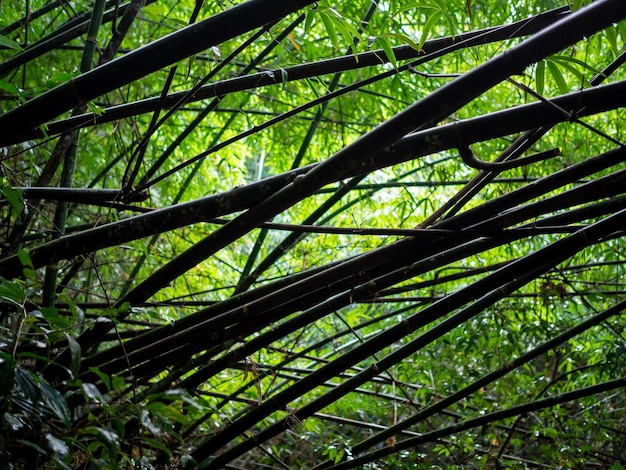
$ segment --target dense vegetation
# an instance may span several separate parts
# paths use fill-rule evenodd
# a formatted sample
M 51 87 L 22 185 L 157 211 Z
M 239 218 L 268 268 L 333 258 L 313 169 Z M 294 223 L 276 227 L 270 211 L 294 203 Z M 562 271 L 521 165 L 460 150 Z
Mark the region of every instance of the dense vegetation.
M 624 128 L 626 97 L 626 1 L 516 0 L 327 1 L 283 0 L 218 1 L 0 0 L 0 241 L 0 468 L 624 468 L 626 464 L 626 296 L 626 182 Z

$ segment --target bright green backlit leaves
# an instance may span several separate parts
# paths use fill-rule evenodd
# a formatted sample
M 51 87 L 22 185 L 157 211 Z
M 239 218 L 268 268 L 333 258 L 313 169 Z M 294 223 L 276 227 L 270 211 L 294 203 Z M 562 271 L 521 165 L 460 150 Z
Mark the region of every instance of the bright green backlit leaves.
M 575 11 L 591 3 L 591 0 L 573 0 L 571 3 L 571 10 L 574 11 Z
M 564 94 L 569 93 L 576 89 L 591 87 L 590 78 L 603 75 L 602 67 L 597 65 L 597 57 L 588 55 L 587 51 L 583 57 L 580 50 L 573 49 L 570 53 L 557 54 L 537 63 L 535 70 L 535 86 L 538 93 L 543 95 L 546 85 L 546 69 L 559 93 Z M 626 21 L 622 21 L 604 30 L 598 40 L 603 45 L 608 44 L 613 56 L 616 57 L 623 53 L 626 36 Z M 579 8 L 588 2 L 574 2 L 573 9 Z M 607 60 L 611 54 L 605 55 Z
M 546 67 L 560 94 L 570 93 L 573 89 L 590 87 L 591 85 L 589 81 L 592 76 L 602 72 L 598 69 L 576 58 L 563 55 L 556 55 L 537 63 L 535 71 L 536 90 L 539 94 L 543 94 L 545 86 L 545 77 Z M 566 74 L 568 74 L 574 77 L 575 82 L 570 79 Z
M 437 36 L 444 35 L 456 36 L 458 28 L 458 22 L 451 4 L 447 1 L 421 1 L 405 5 L 397 9 L 390 12 L 390 17 L 401 19 L 406 16 L 408 20 L 401 20 L 405 23 L 408 23 L 415 32 L 415 34 L 419 34 L 419 40 L 417 43 L 417 49 L 420 50 L 424 44 L 435 32 Z M 436 31 L 437 27 L 441 27 L 441 31 Z
M 615 25 L 606 29 L 604 32 L 604 34 L 611 49 L 614 55 L 617 56 L 623 52 L 624 48 L 624 42 L 626 42 L 626 21 L 621 21 Z M 621 39 L 621 46 L 620 43 L 620 37 Z
M 356 44 L 362 39 L 362 32 L 352 24 L 352 20 L 344 17 L 334 8 L 330 6 L 325 2 L 320 2 L 320 6 L 316 9 L 308 10 L 305 25 L 305 30 L 309 30 L 314 16 L 318 18 L 322 22 L 335 51 L 341 51 L 344 44 L 349 46 L 356 57 L 357 51 Z
M 394 8 L 396 5 L 389 5 L 390 9 L 383 14 L 388 19 L 381 24 L 377 23 L 379 28 L 392 29 L 381 33 L 373 23 L 369 24 L 370 34 L 368 42 L 369 47 L 380 47 L 394 67 L 397 67 L 396 58 L 392 47 L 398 45 L 408 45 L 417 51 L 421 51 L 426 41 L 434 35 L 445 34 L 455 37 L 457 30 L 457 20 L 450 6 L 445 2 L 425 1 L 427 2 L 417 2 Z
M 545 69 L 546 61 L 541 61 L 537 63 L 535 71 L 536 90 L 541 96 L 544 92 L 545 80 Z
M 176 29 L 187 26 L 188 23 L 178 18 L 173 17 L 171 14 L 171 10 L 165 5 L 152 3 L 152 4 L 144 6 L 141 11 L 149 20 L 156 21 Z
M 560 93 L 565 93 L 569 92 L 569 88 L 561 71 L 558 66 L 554 61 L 550 60 L 546 60 L 547 67 L 551 75 L 556 83 Z
M 369 43 L 373 47 L 377 47 L 381 48 L 384 52 L 389 62 L 397 69 L 397 62 L 396 57 L 394 51 L 388 35 L 383 35 L 378 37 L 371 37 Z
M 410 46 L 416 50 L 420 51 L 427 40 L 436 32 L 437 36 L 441 33 L 450 35 L 454 37 L 458 29 L 457 20 L 450 7 L 446 2 L 425 1 L 412 3 L 395 9 L 388 9 L 382 8 L 383 12 L 378 14 L 379 18 L 386 16 L 390 21 L 376 22 L 377 26 L 370 22 L 366 23 L 368 29 L 367 46 L 382 49 L 390 62 L 396 67 L 396 59 L 392 46 L 405 44 Z M 342 51 L 342 47 L 349 47 L 356 56 L 358 44 L 363 41 L 365 32 L 351 19 L 344 16 L 335 8 L 330 6 L 325 2 L 320 2 L 319 7 L 306 11 L 305 31 L 310 31 L 314 20 L 317 19 L 322 23 L 335 51 Z M 400 29 L 394 28 L 390 32 L 389 22 L 406 25 Z

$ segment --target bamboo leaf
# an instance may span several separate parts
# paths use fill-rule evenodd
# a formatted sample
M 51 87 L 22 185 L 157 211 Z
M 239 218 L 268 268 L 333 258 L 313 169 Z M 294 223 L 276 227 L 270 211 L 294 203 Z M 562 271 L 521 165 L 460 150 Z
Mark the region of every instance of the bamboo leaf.
M 20 95 L 20 89 L 11 83 L 4 80 L 0 79 L 0 89 L 1 89 L 14 96 L 17 97 Z
M 502 424 L 534 412 L 526 433 L 559 440 L 559 446 L 532 447 L 533 458 L 550 468 L 576 466 L 581 447 L 606 448 L 619 438 L 623 380 L 616 395 L 581 396 L 557 410 L 574 432 L 564 434 L 547 410 L 517 408 L 544 377 L 550 398 L 623 373 L 624 354 L 598 314 L 611 305 L 617 326 L 626 306 L 614 286 L 623 269 L 624 148 L 609 149 L 601 133 L 619 136 L 619 110 L 626 105 L 622 69 L 609 67 L 613 49 L 622 47 L 624 1 L 602 0 L 571 14 L 563 7 L 537 14 L 546 2 L 444 0 L 354 1 L 264 0 L 196 3 L 193 12 L 171 0 L 149 7 L 123 40 L 123 51 L 92 70 L 67 81 L 86 35 L 94 47 L 96 35 L 73 31 L 89 23 L 90 9 L 75 14 L 65 3 L 36 1 L 26 26 L 17 7 L 3 12 L 3 34 L 29 42 L 28 55 L 4 49 L 2 101 L 0 163 L 7 188 L 32 186 L 24 200 L 3 198 L 2 252 L 0 294 L 0 384 L 6 429 L 0 439 L 18 464 L 32 455 L 32 467 L 140 468 L 182 464 L 186 454 L 214 469 L 240 466 L 343 467 L 398 467 L 409 444 L 442 468 L 457 465 L 472 438 L 434 417 L 451 408 L 455 424 L 493 417 L 476 427 L 481 445 L 523 456 L 529 441 L 519 432 L 502 444 Z M 530 83 L 561 109 L 574 110 L 591 126 L 574 126 L 502 81 L 532 66 Z M 142 0 L 115 5 L 105 18 L 110 48 L 129 18 L 123 8 L 141 10 Z M 608 71 L 608 83 L 562 96 L 553 96 L 579 85 L 594 68 Z M 69 199 L 67 232 L 52 213 Z M 607 462 L 589 450 L 584 463 L 601 467 Z M 42 284 L 51 276 L 63 281 L 42 295 Z M 441 445 L 442 431 L 461 446 Z M 367 49 L 357 62 L 345 51 Z M 48 122 L 49 139 L 35 128 Z M 72 168 L 67 149 L 79 156 Z M 419 432 L 432 421 L 432 435 Z M 76 174 L 75 187 L 64 177 Z
M 536 66 L 535 74 L 536 88 L 537 93 L 543 96 L 545 81 L 545 61 L 543 60 L 538 62 Z
M 567 85 L 564 77 L 558 65 L 553 61 L 548 59 L 546 62 L 549 71 L 551 75 L 555 81 L 559 90 L 561 94 L 565 94 L 569 92 L 569 89 Z
M 419 52 L 423 51 L 422 50 L 417 42 L 411 38 L 411 37 L 406 34 L 398 33 L 387 33 L 383 35 L 384 37 L 395 38 L 407 44 L 415 50 Z
M 324 12 L 319 12 L 322 22 L 330 39 L 334 49 L 339 49 L 340 47 L 334 22 L 332 21 L 331 17 Z
M 163 16 L 167 14 L 167 9 L 166 5 L 153 3 L 149 5 L 145 5 L 142 9 L 142 13 L 154 20 L 160 20 Z
M 600 69 L 589 64 L 581 60 L 572 57 L 561 55 L 555 55 L 550 57 L 550 59 L 561 64 L 577 65 L 584 69 L 590 70 L 594 73 L 601 73 Z
M 623 43 L 626 42 L 626 20 L 625 22 L 624 20 L 617 23 L 616 27 L 619 33 Z
M 596 74 L 602 73 L 599 69 L 593 67 L 578 59 L 571 57 L 559 55 L 551 57 L 551 60 L 558 64 L 569 71 L 575 76 L 576 76 L 581 85 L 587 87 L 591 86 L 588 79 L 580 69 L 588 70 Z
M 336 29 L 340 32 L 343 37 L 345 42 L 349 45 L 358 63 L 357 51 L 355 47 L 355 39 L 358 35 L 353 35 L 350 28 L 347 25 L 347 23 L 336 17 L 333 21 L 334 21 Z
M 17 217 L 21 214 L 24 208 L 24 203 L 22 191 L 18 189 L 13 188 L 7 185 L 3 185 L 0 189 L 0 193 L 6 200 L 10 204 L 11 208 L 12 216 Z
M 11 39 L 3 35 L 0 35 L 0 47 L 3 47 L 18 51 L 22 51 L 23 49 L 20 45 Z
M 418 50 L 422 49 L 424 44 L 428 38 L 430 34 L 431 30 L 441 17 L 441 11 L 434 11 L 424 24 L 421 29 L 420 39 L 418 45 Z
M 305 33 L 309 33 L 311 30 L 311 28 L 315 15 L 319 13 L 314 10 L 307 9 L 305 13 L 305 17 L 304 30 Z
M 588 5 L 591 1 L 592 0 L 572 0 L 572 4 L 571 11 L 575 11 L 578 10 L 584 6 Z
M 605 30 L 605 35 L 614 55 L 616 56 L 619 54 L 618 41 L 618 34 L 617 29 L 614 25 Z
M 575 76 L 580 84 L 587 87 L 591 86 L 589 82 L 584 73 L 570 63 L 566 62 L 555 61 L 562 68 L 567 70 Z
M 397 62 L 395 54 L 391 45 L 386 37 L 382 36 L 377 38 L 376 41 L 380 47 L 384 52 L 387 58 L 394 68 L 397 68 Z

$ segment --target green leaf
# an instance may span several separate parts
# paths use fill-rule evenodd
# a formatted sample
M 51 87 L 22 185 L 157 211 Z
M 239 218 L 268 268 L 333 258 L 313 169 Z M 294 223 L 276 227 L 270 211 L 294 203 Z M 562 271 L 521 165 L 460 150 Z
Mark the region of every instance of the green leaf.
M 14 380 L 17 387 L 18 392 L 23 396 L 33 403 L 37 402 L 39 398 L 39 394 L 37 391 L 37 385 L 34 377 L 32 373 L 20 367 L 16 367 L 14 374 Z
M 339 49 L 339 44 L 337 35 L 334 24 L 331 18 L 327 14 L 323 12 L 319 12 L 322 22 L 328 34 L 332 44 L 335 49 Z
M 626 20 L 621 20 L 623 21 L 618 22 L 616 26 L 620 36 L 623 42 L 625 42 L 626 40 Z
M 304 32 L 307 33 L 311 31 L 311 27 L 313 20 L 314 17 L 316 13 L 314 10 L 308 9 L 305 13 L 305 17 Z
M 555 81 L 559 90 L 561 94 L 565 94 L 569 92 L 569 89 L 566 83 L 565 79 L 560 70 L 558 66 L 555 62 L 551 60 L 547 60 L 546 62 L 550 73 Z
M 126 385 L 126 382 L 123 377 L 121 377 L 117 375 L 116 375 L 111 378 L 111 385 L 113 390 L 117 390 L 120 389 Z
M 41 396 L 44 402 L 69 429 L 71 422 L 71 415 L 69 409 L 65 400 L 61 393 L 46 382 L 42 380 L 39 384 L 39 389 L 41 393 Z
M 427 20 L 421 29 L 421 33 L 420 38 L 418 45 L 418 49 L 416 50 L 421 50 L 428 37 L 429 37 L 430 31 L 440 18 L 442 12 L 435 11 Z
M 45 138 L 47 138 L 49 137 L 48 132 L 48 125 L 45 123 L 39 126 L 38 127 L 38 128 L 42 133 Z
M 66 443 L 62 440 L 47 432 L 46 436 L 47 445 L 50 450 L 59 458 L 64 459 L 69 455 L 69 449 Z
M 23 49 L 19 44 L 7 37 L 2 35 L 0 35 L 0 46 L 19 51 L 22 51 Z
M 131 312 L 132 310 L 131 303 L 129 302 L 123 302 L 118 308 L 117 306 L 117 311 L 118 313 L 127 314 Z
M 74 377 L 77 377 L 80 369 L 80 364 L 82 355 L 81 346 L 71 334 L 65 332 L 65 335 L 68 341 L 68 344 L 71 356 L 70 369 Z
M 18 252 L 18 257 L 23 267 L 23 273 L 25 277 L 34 281 L 36 280 L 36 275 L 34 267 L 28 250 L 24 249 L 20 249 Z
M 170 458 L 173 456 L 172 451 L 164 445 L 158 441 L 154 439 L 146 437 L 142 437 L 141 440 L 149 446 L 156 449 L 163 451 Z
M 335 10 L 331 10 L 335 13 L 335 21 L 338 23 L 336 24 L 341 26 L 345 32 L 346 37 L 350 44 L 354 44 L 355 39 L 361 40 L 363 39 L 362 35 L 356 27 L 348 20 L 342 17 Z
M 591 0 L 573 0 L 571 10 L 572 12 L 577 10 L 590 3 Z
M 154 4 L 147 5 L 142 8 L 142 13 L 150 18 L 158 21 L 167 13 L 167 9 L 165 5 L 161 4 L 156 4 L 152 3 Z
M 147 405 L 146 408 L 154 415 L 162 419 L 171 420 L 183 424 L 187 424 L 191 418 L 181 412 L 173 406 L 169 406 L 161 402 L 154 402 Z
M 616 26 L 611 26 L 605 29 L 605 34 L 608 42 L 615 56 L 619 55 L 620 52 L 618 46 L 618 34 Z
M 536 90 L 538 94 L 543 95 L 545 83 L 545 61 L 543 60 L 538 62 L 536 66 L 535 76 L 536 82 Z
M 415 10 L 420 9 L 426 10 L 441 11 L 440 5 L 435 4 L 429 4 L 425 2 L 413 2 L 394 11 L 392 16 L 396 16 L 402 13 Z
M 375 40 L 384 52 L 387 58 L 394 68 L 397 68 L 397 62 L 395 54 L 392 47 L 387 38 L 383 37 L 379 37 Z
M 3 417 L 6 422 L 13 431 L 18 431 L 26 426 L 26 423 L 21 419 L 7 412 L 3 414 Z
M 46 87 L 49 89 L 55 88 L 57 86 L 67 82 L 77 75 L 72 73 L 66 72 L 58 72 L 51 76 L 46 80 Z
M 82 388 L 86 396 L 95 401 L 99 403 L 102 402 L 103 397 L 100 391 L 97 387 L 97 386 L 91 383 L 82 383 Z
M 111 391 L 111 380 L 108 375 L 107 375 L 100 371 L 98 367 L 90 367 L 89 370 L 100 378 L 109 392 Z
M 21 306 L 26 298 L 26 294 L 22 285 L 16 281 L 4 281 L 0 286 L 0 298 L 5 300 L 16 305 Z
M 171 26 L 185 27 L 189 24 L 185 21 L 181 19 L 177 18 L 168 18 L 167 20 L 168 24 L 173 25 Z
M 69 307 L 72 314 L 71 322 L 67 322 L 71 325 L 74 325 L 83 323 L 85 317 L 84 312 L 69 295 L 63 294 L 60 297 L 61 300 L 67 303 Z M 110 309 L 114 311 L 116 309 Z M 104 315 L 106 311 L 102 313 Z
M 115 453 L 119 452 L 120 444 L 120 439 L 118 434 L 113 430 L 101 427 L 89 427 L 84 430 L 84 433 L 94 435 L 100 438 L 111 451 Z
M 405 34 L 395 33 L 387 33 L 383 35 L 385 37 L 396 38 L 403 42 L 407 44 L 412 48 L 417 51 L 421 53 L 422 49 L 420 49 L 419 44 L 409 36 Z
M 337 29 L 341 34 L 346 42 L 349 44 L 352 51 L 358 62 L 357 50 L 354 41 L 355 35 L 351 31 L 347 23 L 338 19 L 335 19 L 335 24 Z
M 549 58 L 552 60 L 559 63 L 564 64 L 575 64 L 585 69 L 587 69 L 595 73 L 599 73 L 602 71 L 597 68 L 592 66 L 581 60 L 576 58 L 562 55 L 556 55 Z
M 87 105 L 87 110 L 92 113 L 93 113 L 95 117 L 100 116 L 105 112 L 103 108 L 92 102 L 88 102 Z
M 0 397 L 5 397 L 10 393 L 13 386 L 14 380 L 14 371 L 16 366 L 16 362 L 14 358 L 9 354 L 3 351 L 0 351 Z
M 591 85 L 589 82 L 588 78 L 578 69 L 572 65 L 568 63 L 559 63 L 560 67 L 566 69 L 575 76 L 580 84 L 585 87 L 590 87 Z
M 161 428 L 154 423 L 150 418 L 150 413 L 145 409 L 140 412 L 139 418 L 141 425 L 147 428 L 152 435 L 157 436 L 161 436 L 162 432 Z
M 35 443 L 24 439 L 16 439 L 15 442 L 19 443 L 34 450 L 38 453 L 42 455 L 47 455 L 47 454 L 46 450 L 42 448 L 42 447 Z
M 125 428 L 124 419 L 115 418 L 111 420 L 111 426 L 116 433 L 121 437 L 124 437 L 126 429 Z
M 12 95 L 16 97 L 20 96 L 20 89 L 11 83 L 4 80 L 0 79 L 0 89 L 1 89 Z
M 23 194 L 21 190 L 13 188 L 7 185 L 3 185 L 0 189 L 1 194 L 9 203 L 12 209 L 12 213 L 13 217 L 18 217 L 22 213 L 24 206 Z
M 59 314 L 58 309 L 50 307 L 43 307 L 39 310 L 36 310 L 32 312 L 40 312 L 43 317 L 50 326 L 52 328 L 59 330 L 69 329 L 71 325 L 70 318 Z

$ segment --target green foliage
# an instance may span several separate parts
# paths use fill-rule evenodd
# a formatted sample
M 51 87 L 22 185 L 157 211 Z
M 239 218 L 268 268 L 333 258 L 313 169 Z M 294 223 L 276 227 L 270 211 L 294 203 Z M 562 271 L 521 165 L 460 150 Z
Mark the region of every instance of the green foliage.
M 21 46 L 11 39 L 5 36 L 1 35 L 0 36 L 0 46 L 4 47 L 18 51 L 22 51 L 23 49 Z
M 19 217 L 24 209 L 24 203 L 21 191 L 19 189 L 15 189 L 8 185 L 3 185 L 0 189 L 0 193 L 4 199 L 8 202 L 11 208 L 11 215 L 15 218 Z
M 5 468 L 34 468 L 47 461 L 55 462 L 56 468 L 73 468 L 79 461 L 88 468 L 108 468 L 112 469 L 150 465 L 146 455 L 164 455 L 172 459 L 172 451 L 163 443 L 165 438 L 182 442 L 182 437 L 176 433 L 176 427 L 189 422 L 189 418 L 171 403 L 180 398 L 192 408 L 198 408 L 196 402 L 183 391 L 173 390 L 149 397 L 146 404 L 138 408 L 118 393 L 129 385 L 121 376 L 109 376 L 92 367 L 97 383 L 84 382 L 78 378 L 82 352 L 72 329 L 84 327 L 84 318 L 79 311 L 75 317 L 61 316 L 56 309 L 43 309 L 29 312 L 18 324 L 12 336 L 4 338 L 12 343 L 3 343 L 0 352 L 0 409 L 2 416 L 0 463 Z M 71 366 L 64 371 L 69 380 L 55 386 L 47 380 L 44 373 L 60 365 L 49 359 L 50 349 L 62 336 L 67 342 L 71 355 Z M 28 294 L 21 283 L 4 281 L 0 286 L 3 300 L 24 306 Z M 131 440 L 124 437 L 129 423 L 137 420 L 143 432 Z M 137 448 L 142 456 L 137 458 Z
M 257 2 L 150 2 L 134 13 L 124 5 L 109 4 L 96 38 L 95 71 L 79 74 L 92 2 L 4 1 L 0 26 L 0 120 L 13 127 L 13 114 L 46 100 L 12 136 L 0 131 L 0 276 L 0 468 L 132 468 L 261 467 L 458 468 L 583 467 L 622 468 L 624 387 L 613 382 L 625 374 L 623 202 L 623 87 L 609 97 L 594 93 L 622 83 L 626 22 L 611 17 L 607 27 L 557 50 L 540 41 L 542 31 L 523 32 L 522 20 L 533 17 L 532 26 L 553 21 L 539 14 L 560 6 L 582 11 L 602 1 L 440 1 L 316 2 L 235 35 L 239 22 L 220 23 L 219 15 L 236 3 L 242 10 Z M 477 161 L 494 162 L 511 153 L 523 165 L 482 170 L 463 162 L 457 150 L 469 145 Z M 556 405 L 530 410 L 535 403 L 594 386 L 607 387 Z M 529 35 L 543 47 L 530 51 L 541 60 L 525 63 L 515 52 Z M 266 2 L 268 16 L 296 2 Z M 219 32 L 221 38 L 192 53 L 195 44 Z M 545 103 L 518 119 L 518 105 Z M 527 156 L 552 151 L 552 158 L 528 164 Z M 576 93 L 565 105 L 545 101 Z M 192 34 L 209 17 L 216 23 Z M 55 117 L 35 119 L 52 108 Z M 109 62 L 103 53 L 118 48 Z M 463 41 L 483 29 L 470 45 Z

